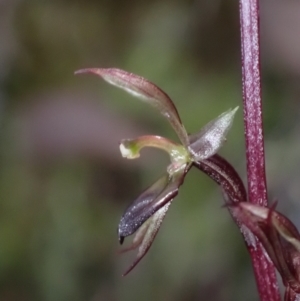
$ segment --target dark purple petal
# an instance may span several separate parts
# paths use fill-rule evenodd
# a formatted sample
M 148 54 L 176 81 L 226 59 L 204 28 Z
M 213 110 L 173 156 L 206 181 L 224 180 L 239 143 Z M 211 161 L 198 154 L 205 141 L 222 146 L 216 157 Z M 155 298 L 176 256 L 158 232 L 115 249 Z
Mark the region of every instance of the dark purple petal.
M 162 222 L 168 210 L 172 200 L 171 200 L 156 212 L 140 227 L 136 233 L 132 243 L 129 247 L 122 250 L 122 252 L 132 251 L 138 247 L 138 250 L 136 258 L 130 266 L 123 275 L 124 276 L 128 274 L 139 262 L 146 254 L 150 248 L 160 228 Z
M 125 237 L 130 235 L 137 231 L 142 225 L 148 219 L 156 212 L 166 204 L 172 200 L 178 193 L 179 187 L 183 184 L 184 178 L 190 166 L 187 166 L 173 175 L 166 174 L 146 190 L 127 208 L 120 221 L 118 230 L 120 243 L 122 243 Z
M 132 234 L 155 212 L 156 202 L 158 197 L 164 190 L 170 182 L 169 176 L 170 175 L 166 174 L 148 188 L 127 208 L 125 212 L 122 216 L 120 221 L 118 230 L 120 239 L 120 242 L 123 238 Z M 169 200 L 165 198 L 166 203 Z
M 219 185 L 220 185 L 222 189 L 229 197 L 231 201 L 236 202 L 247 202 L 247 197 L 246 190 L 242 180 L 234 168 L 223 158 L 217 154 L 205 160 L 193 162 L 193 165 L 203 172 L 207 175 Z
M 169 122 L 177 134 L 181 142 L 186 146 L 189 144 L 188 136 L 179 116 L 178 112 L 173 102 L 169 96 L 157 86 L 151 82 L 144 78 L 134 74 L 125 71 L 120 69 L 112 68 L 105 69 L 103 68 L 89 68 L 76 71 L 75 74 L 88 73 L 96 74 L 102 78 L 109 83 L 122 89 L 157 108 L 160 112 Z

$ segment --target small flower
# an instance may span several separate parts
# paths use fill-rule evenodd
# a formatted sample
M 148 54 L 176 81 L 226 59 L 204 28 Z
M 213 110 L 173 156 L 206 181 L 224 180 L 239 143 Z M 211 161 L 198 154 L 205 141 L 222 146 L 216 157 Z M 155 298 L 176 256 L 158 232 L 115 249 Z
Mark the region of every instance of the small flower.
M 244 202 L 243 202 L 230 205 L 231 209 L 241 223 L 249 229 L 258 239 L 262 244 L 273 263 L 281 276 L 286 289 L 284 300 L 298 300 L 300 296 L 300 235 L 297 229 L 289 219 L 275 210 L 274 205 L 272 208 L 268 208 Z
M 179 144 L 159 136 L 143 136 L 136 139 L 130 139 L 122 140 L 120 144 L 120 149 L 122 156 L 128 159 L 134 159 L 139 157 L 141 149 L 145 147 L 152 147 L 159 148 L 165 151 L 169 154 L 171 162 L 163 176 L 140 195 L 125 211 L 121 218 L 118 229 L 119 239 L 120 243 L 123 244 L 124 238 L 135 233 L 131 246 L 122 251 L 132 250 L 138 248 L 137 256 L 135 260 L 124 275 L 131 271 L 136 265 L 145 255 L 149 249 L 159 229 L 167 211 L 174 198 L 178 193 L 179 187 L 183 184 L 185 176 L 192 166 L 209 158 L 217 153 L 226 139 L 226 136 L 231 126 L 238 107 L 232 110 L 228 110 L 204 126 L 200 132 L 194 135 L 188 135 L 182 123 L 177 110 L 173 102 L 167 94 L 154 84 L 144 78 L 122 70 L 113 68 L 107 69 L 90 68 L 77 71 L 74 74 L 89 73 L 96 74 L 111 84 L 123 89 L 133 95 L 155 107 L 168 121 L 175 131 L 181 143 Z

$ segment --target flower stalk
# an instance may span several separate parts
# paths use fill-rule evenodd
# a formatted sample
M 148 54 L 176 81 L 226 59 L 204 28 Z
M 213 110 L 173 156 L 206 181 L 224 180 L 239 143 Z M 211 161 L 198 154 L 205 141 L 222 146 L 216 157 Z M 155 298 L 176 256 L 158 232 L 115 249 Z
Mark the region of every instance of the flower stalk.
M 261 85 L 260 66 L 259 16 L 259 5 L 258 0 L 240 0 L 240 19 L 241 41 L 242 69 L 243 98 L 244 110 L 244 116 L 247 168 L 248 192 L 248 198 L 250 203 L 266 206 L 268 205 L 265 171 L 264 143 L 262 114 Z M 250 246 L 250 252 L 254 270 L 257 285 L 261 301 L 279 301 L 280 297 L 274 264 L 267 259 L 264 251 L 260 242 L 258 240 L 256 248 Z

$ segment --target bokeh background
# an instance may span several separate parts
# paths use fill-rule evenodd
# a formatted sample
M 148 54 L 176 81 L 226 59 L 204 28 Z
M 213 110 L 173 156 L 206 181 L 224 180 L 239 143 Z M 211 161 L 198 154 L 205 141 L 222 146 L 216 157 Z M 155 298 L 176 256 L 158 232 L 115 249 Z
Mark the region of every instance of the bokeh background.
M 128 162 L 119 155 L 118 142 L 123 138 L 133 138 L 142 134 L 157 134 L 176 139 L 167 122 L 151 108 L 92 76 L 73 76 L 74 70 L 86 67 L 118 67 L 141 75 L 155 82 L 172 97 L 189 132 L 196 132 L 207 122 L 229 108 L 242 105 L 239 36 L 238 1 L 212 0 L 155 0 L 151 1 L 135 0 L 0 0 L 0 119 L 1 123 L 0 150 L 0 301 L 113 301 L 158 300 L 171 301 L 215 300 L 258 300 L 249 257 L 237 228 L 224 208 L 220 191 L 212 181 L 196 170 L 191 171 L 172 206 L 150 251 L 133 272 L 124 278 L 120 276 L 133 258 L 129 255 L 120 255 L 116 228 L 122 212 L 135 197 L 163 173 L 168 163 L 168 156 L 158 151 L 145 151 L 139 160 Z M 268 183 L 270 200 L 279 199 L 279 208 L 299 226 L 300 131 L 300 84 L 300 2 L 291 0 L 266 0 L 261 2 L 261 30 L 264 112 Z M 221 152 L 235 167 L 245 181 L 245 151 L 243 134 L 242 113 L 240 109 L 224 147 Z

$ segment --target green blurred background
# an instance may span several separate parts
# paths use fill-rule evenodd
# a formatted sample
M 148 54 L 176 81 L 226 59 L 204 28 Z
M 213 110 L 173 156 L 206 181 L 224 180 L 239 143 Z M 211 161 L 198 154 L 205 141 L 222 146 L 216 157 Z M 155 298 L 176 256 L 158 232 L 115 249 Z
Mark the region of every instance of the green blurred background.
M 116 230 L 120 216 L 131 201 L 164 172 L 169 158 L 159 151 L 145 151 L 139 160 L 128 162 L 119 155 L 118 142 L 123 138 L 133 138 L 142 134 L 157 134 L 176 139 L 167 122 L 151 108 L 92 76 L 73 76 L 74 70 L 89 67 L 118 67 L 143 76 L 156 83 L 172 97 L 189 132 L 196 132 L 207 122 L 229 108 L 242 105 L 239 36 L 238 1 L 206 0 L 185 1 L 181 0 L 128 1 L 116 0 L 0 0 L 0 110 L 1 132 L 0 205 L 0 301 L 115 301 L 156 300 L 171 301 L 215 300 L 258 300 L 250 261 L 240 234 L 226 210 L 221 207 L 223 203 L 219 188 L 208 178 L 196 170 L 191 171 L 172 206 L 150 251 L 134 271 L 123 279 L 122 273 L 132 260 L 131 256 L 117 254 L 120 249 Z M 261 22 L 264 110 L 268 183 L 270 200 L 278 199 L 280 209 L 299 225 L 300 136 L 299 108 L 300 42 L 300 1 L 264 0 L 261 9 Z M 226 144 L 221 152 L 237 169 L 245 181 L 245 151 L 243 134 L 242 113 L 240 108 Z

